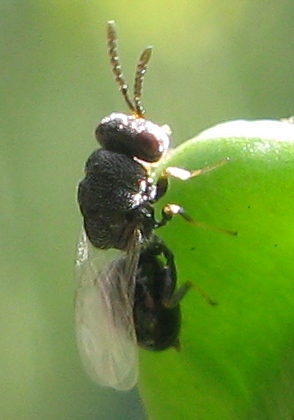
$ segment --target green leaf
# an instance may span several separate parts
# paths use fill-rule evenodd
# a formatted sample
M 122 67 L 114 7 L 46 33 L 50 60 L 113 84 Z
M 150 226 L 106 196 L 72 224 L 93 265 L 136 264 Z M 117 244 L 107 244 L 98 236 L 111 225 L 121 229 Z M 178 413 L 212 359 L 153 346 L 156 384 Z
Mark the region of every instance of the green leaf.
M 193 226 L 178 216 L 158 232 L 175 254 L 178 271 L 178 282 L 192 281 L 218 302 L 218 306 L 211 306 L 193 289 L 182 302 L 182 316 L 181 351 L 170 350 L 160 353 L 141 352 L 141 392 L 150 416 L 153 420 L 176 419 L 292 419 L 294 412 L 294 236 L 293 210 L 294 198 L 294 125 L 286 122 L 269 121 L 237 121 L 221 124 L 176 148 L 163 165 L 194 169 L 202 168 L 226 158 L 230 159 L 226 164 L 208 173 L 184 182 L 172 178 L 168 192 L 158 205 L 158 209 L 166 203 L 177 203 L 183 206 L 190 216 L 209 225 L 238 231 L 238 236 L 231 235 Z

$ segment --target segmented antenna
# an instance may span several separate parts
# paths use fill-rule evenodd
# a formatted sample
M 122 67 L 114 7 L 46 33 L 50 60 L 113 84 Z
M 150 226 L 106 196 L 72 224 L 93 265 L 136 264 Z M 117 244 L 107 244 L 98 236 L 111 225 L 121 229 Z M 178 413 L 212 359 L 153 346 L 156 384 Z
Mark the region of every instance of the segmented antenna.
M 123 74 L 118 52 L 117 40 L 117 36 L 115 28 L 115 21 L 108 21 L 107 29 L 108 45 L 108 50 L 112 67 L 112 70 L 115 76 L 115 79 L 118 84 L 123 95 L 129 107 L 132 112 L 136 112 L 135 107 L 128 95 L 128 85 L 127 85 Z
M 145 111 L 142 105 L 141 100 L 144 76 L 147 70 L 147 66 L 150 60 L 152 51 L 152 47 L 147 47 L 143 52 L 140 57 L 136 70 L 134 84 L 134 102 L 137 115 L 142 117 L 144 115 Z
M 115 21 L 108 21 L 107 28 L 108 51 L 109 55 L 113 73 L 114 73 L 115 79 L 119 86 L 121 92 L 130 110 L 138 117 L 143 117 L 145 111 L 142 105 L 141 101 L 142 91 L 144 76 L 147 70 L 147 66 L 151 57 L 152 47 L 149 47 L 144 50 L 139 59 L 136 70 L 134 84 L 134 98 L 133 96 L 134 103 L 130 98 L 128 92 L 128 86 L 126 82 L 123 74 L 118 52 L 117 37 L 115 26 Z

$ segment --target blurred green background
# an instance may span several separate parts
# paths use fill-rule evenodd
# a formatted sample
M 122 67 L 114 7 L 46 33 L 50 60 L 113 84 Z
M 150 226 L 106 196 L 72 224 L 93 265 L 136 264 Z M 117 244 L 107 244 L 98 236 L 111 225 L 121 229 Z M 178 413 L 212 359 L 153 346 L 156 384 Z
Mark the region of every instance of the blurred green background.
M 123 393 L 100 389 L 85 376 L 76 350 L 73 323 L 73 298 L 75 286 L 73 279 L 74 250 L 81 221 L 75 198 L 76 184 L 82 176 L 85 159 L 96 146 L 92 132 L 101 118 L 113 111 L 127 111 L 110 72 L 105 43 L 105 26 L 108 19 L 116 19 L 118 27 L 121 55 L 127 79 L 131 85 L 136 61 L 143 48 L 150 44 L 156 46 L 145 83 L 144 104 L 149 118 L 161 124 L 169 123 L 173 130 L 173 145 L 179 144 L 204 128 L 220 121 L 240 118 L 283 117 L 294 113 L 294 92 L 293 75 L 294 3 L 290 0 L 279 3 L 275 1 L 174 1 L 96 1 L 0 1 L 0 75 L 1 121 L 0 186 L 1 190 L 0 233 L 1 237 L 0 254 L 1 298 L 0 309 L 0 370 L 1 376 L 0 419 L 145 419 L 137 392 Z

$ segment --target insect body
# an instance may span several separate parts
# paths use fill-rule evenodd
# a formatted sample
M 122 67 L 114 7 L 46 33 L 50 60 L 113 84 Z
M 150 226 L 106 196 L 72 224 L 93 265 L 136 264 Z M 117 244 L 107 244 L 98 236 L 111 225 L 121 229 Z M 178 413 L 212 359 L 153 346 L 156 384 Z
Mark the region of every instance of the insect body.
M 80 183 L 78 189 L 78 200 L 84 219 L 84 229 L 78 245 L 76 272 L 78 283 L 75 307 L 78 346 L 87 372 L 99 384 L 120 389 L 130 389 L 137 382 L 138 366 L 137 354 L 138 344 L 146 348 L 159 349 L 177 345 L 180 326 L 180 312 L 178 302 L 173 308 L 169 307 L 176 284 L 175 266 L 171 254 L 166 247 L 151 239 L 153 230 L 165 224 L 172 216 L 172 212 L 167 205 L 160 221 L 155 221 L 153 205 L 167 190 L 167 179 L 164 175 L 155 182 L 151 177 L 147 166 L 161 158 L 169 147 L 169 134 L 167 129 L 143 118 L 144 111 L 140 100 L 143 78 L 150 57 L 151 49 L 147 48 L 141 56 L 136 71 L 133 102 L 128 95 L 128 89 L 120 69 L 117 53 L 116 38 L 113 21 L 108 23 L 109 50 L 114 72 L 122 93 L 132 112 L 131 115 L 114 113 L 102 119 L 96 130 L 96 137 L 102 148 L 93 152 L 86 163 L 84 179 Z M 164 326 L 161 318 L 154 329 L 154 321 L 157 315 L 168 314 L 170 332 L 163 334 Z M 164 256 L 166 263 L 159 262 L 160 253 Z M 159 280 L 163 286 L 162 290 L 155 285 Z
M 193 224 L 202 225 L 187 215 L 181 206 L 170 203 L 163 207 L 161 220 L 155 220 L 153 204 L 166 193 L 168 185 L 167 176 L 173 176 L 185 180 L 209 171 L 223 164 L 224 160 L 210 167 L 190 172 L 182 169 L 170 167 L 155 182 L 148 167 L 160 160 L 169 147 L 169 130 L 145 119 L 141 96 L 143 79 L 152 50 L 148 47 L 140 57 L 137 67 L 134 85 L 134 99 L 130 100 L 118 57 L 114 22 L 108 22 L 108 42 L 113 72 L 132 114 L 113 113 L 102 119 L 95 132 L 101 148 L 93 152 L 86 162 L 85 175 L 78 188 L 78 201 L 84 220 L 84 227 L 78 246 L 76 269 L 78 284 L 75 302 L 77 338 L 79 348 L 86 370 L 96 383 L 122 390 L 129 389 L 136 384 L 138 373 L 138 345 L 151 350 L 162 350 L 172 347 L 179 348 L 179 336 L 181 321 L 180 301 L 190 287 L 188 283 L 176 290 L 177 275 L 173 254 L 168 248 L 154 233 L 154 229 L 164 225 L 177 213 Z

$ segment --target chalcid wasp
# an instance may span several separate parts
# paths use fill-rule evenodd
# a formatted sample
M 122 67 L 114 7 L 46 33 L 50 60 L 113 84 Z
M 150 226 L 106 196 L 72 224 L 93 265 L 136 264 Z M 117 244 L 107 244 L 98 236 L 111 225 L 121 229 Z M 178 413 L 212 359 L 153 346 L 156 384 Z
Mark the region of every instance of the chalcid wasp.
M 223 164 L 226 160 L 209 167 L 191 172 L 180 168 L 170 167 L 159 177 L 154 176 L 154 167 L 167 152 L 170 142 L 170 129 L 166 126 L 160 126 L 144 118 L 144 109 L 141 102 L 143 81 L 151 55 L 152 47 L 146 48 L 140 56 L 135 73 L 133 99 L 129 95 L 129 90 L 123 75 L 118 53 L 115 23 L 109 20 L 107 27 L 108 49 L 113 73 L 131 114 L 113 113 L 101 120 L 95 132 L 96 138 L 101 147 L 91 154 L 85 165 L 85 177 L 78 185 L 78 201 L 83 218 L 84 225 L 78 245 L 76 267 L 78 285 L 75 302 L 77 339 L 79 349 L 85 368 L 94 381 L 99 384 L 121 390 L 128 390 L 136 384 L 138 376 L 138 346 L 151 350 L 162 350 L 172 347 L 179 348 L 179 337 L 181 322 L 180 301 L 192 285 L 188 282 L 177 289 L 177 273 L 173 253 L 153 231 L 164 225 L 175 215 L 179 214 L 189 222 L 202 225 L 189 217 L 181 206 L 174 204 L 163 206 L 161 220 L 155 220 L 154 205 L 167 191 L 169 175 L 185 180 L 209 171 Z

